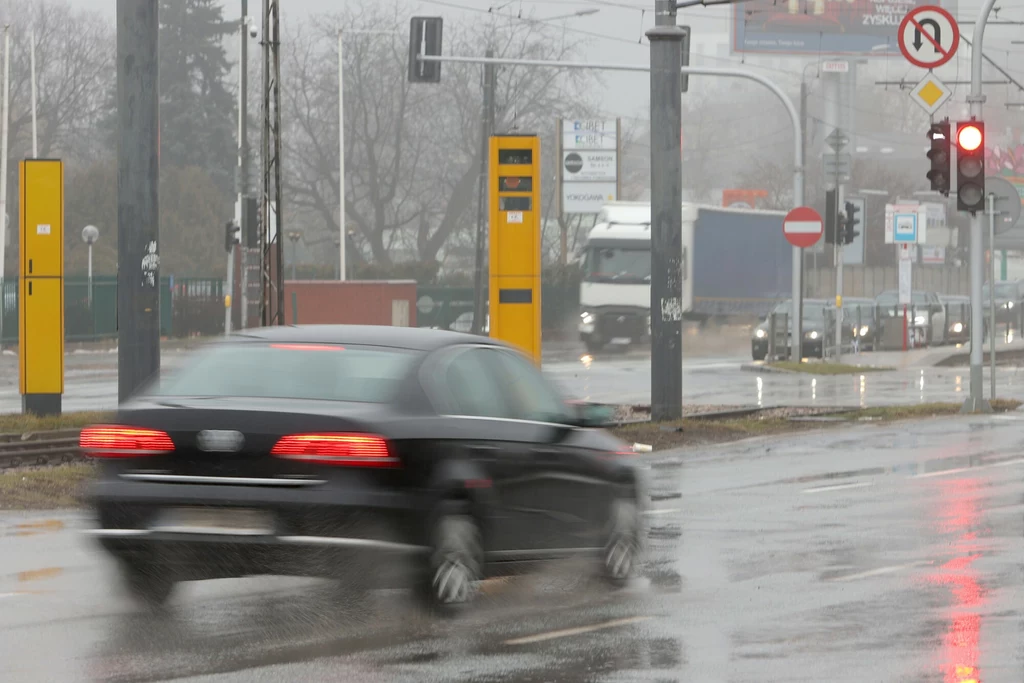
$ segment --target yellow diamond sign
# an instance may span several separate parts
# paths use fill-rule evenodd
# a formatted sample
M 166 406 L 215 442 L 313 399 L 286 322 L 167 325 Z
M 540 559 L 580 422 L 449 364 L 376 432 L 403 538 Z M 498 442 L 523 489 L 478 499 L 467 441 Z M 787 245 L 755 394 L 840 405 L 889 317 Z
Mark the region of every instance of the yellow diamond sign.
M 930 115 L 934 114 L 951 96 L 952 91 L 948 88 L 936 77 L 930 73 L 911 91 L 911 97 Z

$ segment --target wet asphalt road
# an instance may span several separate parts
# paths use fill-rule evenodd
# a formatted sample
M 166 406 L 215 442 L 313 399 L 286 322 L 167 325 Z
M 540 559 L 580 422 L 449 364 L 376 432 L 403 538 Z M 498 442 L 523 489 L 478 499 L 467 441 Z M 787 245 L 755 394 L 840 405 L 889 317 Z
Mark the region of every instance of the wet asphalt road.
M 750 362 L 750 356 L 728 350 L 724 353 L 687 356 L 683 362 L 683 401 L 692 404 L 786 406 L 867 406 L 932 402 L 962 402 L 969 392 L 969 368 L 930 368 L 849 375 L 814 377 L 809 375 L 758 373 L 742 370 L 742 366 Z M 626 353 L 608 352 L 595 357 L 570 350 L 561 350 L 545 354 L 544 370 L 569 396 L 598 402 L 641 404 L 650 403 L 650 358 L 647 349 L 638 349 Z M 89 354 L 68 357 L 63 407 L 66 411 L 115 409 L 117 402 L 116 354 Z M 5 355 L 0 358 L 0 412 L 19 412 L 21 408 L 16 357 Z M 1024 399 L 1024 367 L 1011 367 L 997 369 L 997 390 L 1000 397 Z M 183 351 L 165 351 L 162 355 L 162 368 L 171 370 L 186 357 Z M 984 389 L 988 393 L 988 372 L 986 368 Z
M 343 604 L 326 598 L 321 582 L 264 578 L 188 583 L 163 617 L 138 614 L 113 586 L 109 562 L 75 531 L 88 521 L 79 513 L 10 515 L 0 518 L 0 681 L 18 681 L 337 681 L 426 683 L 433 681 L 583 682 L 656 681 L 790 682 L 863 681 L 1021 683 L 1024 673 L 1024 415 L 1010 414 L 810 433 L 781 440 L 754 440 L 711 449 L 647 455 L 654 486 L 650 561 L 635 586 L 615 593 L 584 579 L 587 567 L 567 564 L 541 575 L 487 586 L 479 602 L 458 621 L 430 621 L 411 609 L 402 593 L 374 593 L 367 604 Z

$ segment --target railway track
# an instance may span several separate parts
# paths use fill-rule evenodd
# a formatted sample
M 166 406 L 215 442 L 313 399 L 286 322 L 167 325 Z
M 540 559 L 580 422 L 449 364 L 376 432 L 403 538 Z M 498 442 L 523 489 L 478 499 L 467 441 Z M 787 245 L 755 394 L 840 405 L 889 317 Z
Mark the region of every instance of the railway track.
M 79 461 L 84 457 L 78 447 L 78 429 L 61 430 L 20 434 L 0 434 L 0 471 L 25 467 L 49 467 Z M 779 410 L 785 406 L 759 407 L 747 407 L 687 412 L 686 419 L 723 420 L 757 416 L 768 411 Z M 622 407 L 631 415 L 612 422 L 610 426 L 623 426 L 650 421 L 650 405 L 635 405 Z M 848 412 L 851 408 L 814 410 L 813 415 L 821 417 L 832 414 Z

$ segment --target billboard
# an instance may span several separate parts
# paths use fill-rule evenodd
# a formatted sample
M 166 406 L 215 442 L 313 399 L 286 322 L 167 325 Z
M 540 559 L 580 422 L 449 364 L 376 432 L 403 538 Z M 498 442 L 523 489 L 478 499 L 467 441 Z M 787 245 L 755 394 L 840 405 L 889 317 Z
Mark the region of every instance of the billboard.
M 733 51 L 740 53 L 839 55 L 878 55 L 898 53 L 897 30 L 904 16 L 917 6 L 939 5 L 956 15 L 956 0 L 933 2 L 929 0 L 753 0 L 733 6 Z

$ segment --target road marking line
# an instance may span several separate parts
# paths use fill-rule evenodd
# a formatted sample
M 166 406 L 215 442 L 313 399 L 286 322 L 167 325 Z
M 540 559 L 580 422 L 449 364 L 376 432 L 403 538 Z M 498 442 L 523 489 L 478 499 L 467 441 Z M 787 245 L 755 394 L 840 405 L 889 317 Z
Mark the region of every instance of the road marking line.
M 560 630 L 504 641 L 505 645 L 519 645 L 539 642 L 582 634 L 652 619 L 648 616 L 636 616 L 617 619 L 593 625 Z
M 912 479 L 930 478 L 960 473 L 972 470 L 978 470 L 982 467 L 976 467 L 972 468 L 968 467 L 958 468 L 918 474 L 909 477 Z
M 892 573 L 918 566 L 925 563 L 919 562 L 900 565 L 896 565 L 883 567 L 858 573 L 832 578 L 827 581 L 834 582 L 849 581 Z
M 1009 460 L 996 463 L 989 465 L 991 467 L 1001 467 L 1017 465 L 1024 464 L 1024 458 L 1019 458 L 1017 459 Z
M 0 599 L 16 597 L 27 595 L 23 592 L 10 592 L 8 593 L 0 593 Z
M 810 493 L 814 493 L 834 491 L 872 486 L 872 482 L 856 482 L 854 483 L 850 483 L 826 486 L 804 489 L 802 492 L 806 494 Z
M 682 510 L 678 508 L 672 508 L 670 509 L 659 509 L 649 510 L 644 513 L 647 515 L 658 515 L 671 514 L 676 513 Z

